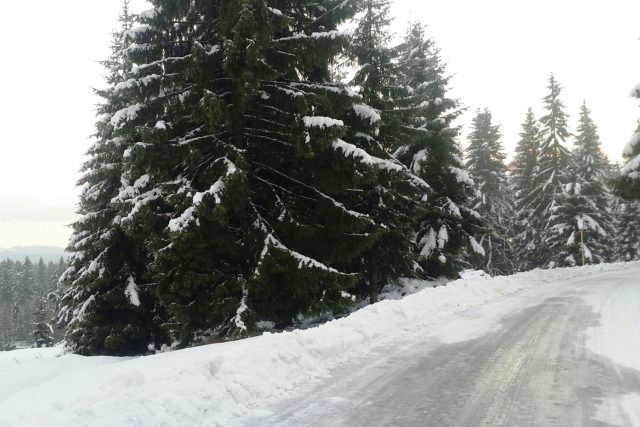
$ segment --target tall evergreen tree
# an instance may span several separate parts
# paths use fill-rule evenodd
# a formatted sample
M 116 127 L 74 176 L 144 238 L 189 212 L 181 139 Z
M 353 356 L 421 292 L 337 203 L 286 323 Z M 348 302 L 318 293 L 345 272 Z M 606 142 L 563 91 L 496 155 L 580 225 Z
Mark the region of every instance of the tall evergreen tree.
M 532 215 L 533 209 L 531 202 L 534 198 L 536 190 L 533 179 L 534 175 L 538 172 L 538 162 L 542 137 L 540 127 L 531 108 L 529 108 L 525 119 L 515 151 L 510 184 L 514 198 L 515 219 L 512 225 L 513 242 L 515 254 L 516 270 L 521 271 L 527 271 L 537 266 L 537 261 L 535 257 L 535 250 L 539 245 L 540 237 L 538 229 L 534 227 L 538 224 Z
M 339 311 L 352 301 L 348 293 L 359 280 L 369 251 L 393 228 L 392 213 L 396 183 L 411 193 L 423 185 L 378 145 L 373 145 L 365 135 L 375 136 L 381 116 L 350 89 L 330 81 L 330 61 L 348 45 L 348 33 L 337 28 L 357 12 L 358 3 L 327 0 L 306 5 L 293 1 L 244 0 L 182 3 L 153 1 L 154 9 L 141 15 L 142 25 L 129 32 L 133 44 L 127 49 L 129 61 L 137 64 L 119 90 L 130 104 L 115 119 L 117 127 L 137 129 L 141 140 L 126 152 L 122 186 L 114 202 L 120 209 L 121 226 L 136 243 L 153 255 L 153 275 L 140 285 L 153 290 L 172 317 L 166 326 L 174 338 L 185 346 L 202 335 L 211 334 L 232 338 L 250 334 L 265 320 L 284 328 L 299 314 Z M 385 198 L 373 199 L 372 194 L 385 194 Z M 391 262 L 389 268 L 402 269 Z
M 79 182 L 83 187 L 79 205 L 80 219 L 73 224 L 74 233 L 67 249 L 72 254 L 68 269 L 61 279 L 62 293 L 58 318 L 60 323 L 66 325 L 66 344 L 74 351 L 84 354 L 111 354 L 115 355 L 138 354 L 146 351 L 149 345 L 160 345 L 167 341 L 157 327 L 156 316 L 159 307 L 147 291 L 138 286 L 145 274 L 148 257 L 140 247 L 133 244 L 120 225 L 117 207 L 112 201 L 119 193 L 122 177 L 122 163 L 125 152 L 138 139 L 137 130 L 131 127 L 122 127 L 119 122 L 123 111 L 129 111 L 128 102 L 119 89 L 129 84 L 123 79 L 132 67 L 125 54 L 129 44 L 126 35 L 135 23 L 125 0 L 120 19 L 121 28 L 113 34 L 111 57 L 105 63 L 107 89 L 95 91 L 104 100 L 98 107 L 99 119 L 96 125 L 96 141 L 87 154 L 89 158 L 83 167 L 83 175 Z
M 389 99 L 392 94 L 393 75 L 394 67 L 392 63 L 393 55 L 388 45 L 391 38 L 388 28 L 391 22 L 390 16 L 390 0 L 363 0 L 364 15 L 359 19 L 357 27 L 354 33 L 352 42 L 351 55 L 358 68 L 352 81 L 352 85 L 359 87 L 364 102 L 379 111 L 385 110 L 392 106 L 393 100 Z
M 460 149 L 456 139 L 460 129 L 453 127 L 453 122 L 460 114 L 457 101 L 447 96 L 448 77 L 433 42 L 425 37 L 423 25 L 412 24 L 402 43 L 396 50 L 397 62 L 396 81 L 393 87 L 401 88 L 406 92 L 395 95 L 397 106 L 394 114 L 398 123 L 390 139 L 396 156 L 415 174 L 425 181 L 431 188 L 429 195 L 422 202 L 422 208 L 415 232 L 420 258 L 420 265 L 427 276 L 432 278 L 442 276 L 457 277 L 459 272 L 468 265 L 465 260 L 468 252 L 483 251 L 473 236 L 479 235 L 480 215 L 469 207 L 470 199 L 476 192 L 475 183 L 465 170 Z
M 355 124 L 357 144 L 378 156 L 383 157 L 392 150 L 402 135 L 406 120 L 405 109 L 398 99 L 406 96 L 406 90 L 398 80 L 398 68 L 394 61 L 394 52 L 388 46 L 390 39 L 389 26 L 390 0 L 363 0 L 364 11 L 352 40 L 351 55 L 357 67 L 352 85 L 358 87 L 364 103 L 374 108 L 381 121 L 365 129 Z M 392 173 L 380 175 L 381 180 L 364 188 L 363 195 L 367 205 L 365 211 L 376 223 L 385 225 L 376 231 L 376 242 L 366 253 L 360 270 L 364 271 L 371 303 L 377 302 L 379 292 L 383 284 L 400 277 L 414 274 L 417 260 L 412 226 L 420 212 L 421 201 L 428 187 L 425 182 L 421 191 L 416 192 L 414 187 L 407 179 L 420 180 L 403 174 Z
M 568 167 L 571 152 L 565 147 L 565 142 L 569 135 L 567 128 L 567 115 L 563 104 L 560 99 L 561 87 L 553 75 L 550 76 L 548 88 L 550 93 L 543 99 L 546 113 L 541 119 L 543 137 L 538 158 L 538 168 L 534 173 L 532 178 L 533 190 L 527 196 L 525 203 L 530 209 L 532 226 L 542 237 L 540 242 L 534 251 L 534 266 L 540 267 L 549 265 L 556 256 L 552 251 L 551 242 L 547 242 L 548 234 L 554 235 L 555 231 L 550 229 L 552 217 L 560 203 L 568 180 Z
M 501 134 L 498 125 L 493 125 L 491 112 L 487 108 L 483 111 L 478 110 L 472 122 L 472 130 L 469 136 L 469 142 L 466 152 L 467 161 L 466 166 L 473 176 L 479 191 L 472 201 L 472 208 L 480 214 L 484 220 L 484 232 L 479 243 L 483 248 L 484 256 L 474 253 L 470 258 L 472 266 L 477 269 L 481 269 L 493 275 L 507 275 L 513 272 L 512 253 L 510 238 L 510 224 L 513 214 L 513 206 L 508 194 L 507 183 L 507 169 L 504 161 L 506 157 L 501 141 Z
M 624 149 L 623 155 L 627 162 L 620 172 L 620 175 L 615 184 L 615 189 L 618 195 L 626 199 L 640 200 L 640 120 L 639 122 L 636 131 Z M 632 96 L 640 99 L 640 83 L 634 87 L 631 93 Z
M 612 218 L 609 212 L 609 203 L 611 196 L 607 183 L 609 176 L 609 166 L 608 161 L 602 151 L 596 126 L 590 116 L 590 111 L 584 103 L 580 111 L 575 146 L 568 172 L 568 180 L 564 194 L 555 208 L 546 235 L 546 242 L 551 249 L 552 257 L 549 261 L 552 265 L 582 265 L 586 263 L 601 263 L 611 259 L 613 245 L 611 239 L 613 228 Z
M 615 247 L 617 260 L 622 261 L 635 261 L 640 260 L 640 202 L 633 200 L 621 200 L 618 205 L 615 211 L 616 217 L 616 232 Z

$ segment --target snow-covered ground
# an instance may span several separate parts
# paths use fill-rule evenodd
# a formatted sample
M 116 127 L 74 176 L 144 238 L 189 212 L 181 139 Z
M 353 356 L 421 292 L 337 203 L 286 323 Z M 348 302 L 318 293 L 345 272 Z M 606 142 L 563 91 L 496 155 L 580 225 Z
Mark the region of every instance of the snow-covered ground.
M 225 426 L 244 416 L 259 416 L 266 404 L 294 394 L 300 387 L 328 378 L 334 368 L 420 331 L 447 323 L 447 319 L 455 319 L 457 327 L 437 339 L 441 342 L 456 342 L 480 337 L 500 326 L 492 316 L 477 317 L 465 322 L 464 312 L 490 302 L 504 301 L 503 307 L 509 307 L 510 295 L 541 286 L 550 287 L 555 283 L 602 273 L 632 269 L 639 273 L 639 287 L 627 295 L 616 295 L 617 301 L 603 310 L 601 325 L 590 330 L 589 346 L 596 352 L 626 366 L 638 369 L 639 351 L 630 356 L 630 348 L 640 349 L 637 327 L 640 323 L 640 264 L 632 263 L 529 272 L 501 278 L 470 276 L 443 287 L 429 288 L 400 300 L 388 300 L 365 308 L 345 318 L 308 330 L 266 335 L 237 342 L 218 344 L 144 357 L 128 359 L 99 357 L 91 358 L 61 354 L 61 349 L 22 350 L 0 354 L 0 425 L 9 427 L 50 426 Z M 637 394 L 629 394 L 609 403 L 604 399 L 599 416 L 611 420 L 618 414 L 621 398 L 625 405 L 640 405 Z
M 600 313 L 600 325 L 589 329 L 586 345 L 592 351 L 624 367 L 630 368 L 640 372 L 640 274 L 637 279 L 637 287 L 623 289 L 610 295 L 603 301 L 591 296 L 585 296 L 586 301 L 592 305 L 596 311 Z M 633 426 L 640 426 L 640 394 L 634 393 L 629 393 L 620 395 L 604 398 L 600 406 L 597 419 L 617 425 L 624 425 L 624 415 L 626 415 Z

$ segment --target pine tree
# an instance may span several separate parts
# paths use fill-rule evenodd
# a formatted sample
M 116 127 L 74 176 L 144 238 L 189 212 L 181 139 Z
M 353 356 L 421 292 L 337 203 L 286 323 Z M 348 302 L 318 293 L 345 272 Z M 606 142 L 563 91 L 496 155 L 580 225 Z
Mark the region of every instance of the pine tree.
M 477 269 L 481 269 L 492 275 L 507 275 L 514 271 L 510 239 L 510 223 L 513 213 L 513 205 L 508 195 L 507 184 L 507 170 L 504 161 L 506 157 L 501 141 L 501 134 L 498 125 L 493 125 L 491 112 L 486 108 L 483 112 L 478 110 L 472 122 L 472 130 L 469 136 L 469 142 L 466 152 L 467 161 L 466 166 L 473 176 L 479 191 L 472 203 L 471 207 L 481 215 L 485 222 L 484 231 L 479 243 L 483 248 L 484 256 L 474 253 L 470 258 L 472 266 Z
M 0 345 L 0 349 L 6 349 L 12 341 L 11 318 L 11 311 L 13 296 L 12 264 L 7 260 L 0 261 Z
M 394 52 L 388 46 L 390 39 L 389 26 L 390 0 L 364 0 L 363 5 L 364 13 L 359 21 L 352 40 L 351 56 L 357 68 L 351 84 L 358 87 L 364 103 L 374 108 L 381 120 L 373 126 L 359 127 L 356 123 L 352 126 L 356 131 L 357 145 L 380 157 L 384 157 L 397 146 L 397 141 L 402 138 L 407 119 L 405 106 L 397 100 L 406 96 L 406 89 L 400 85 L 397 66 L 394 62 Z M 395 173 L 381 174 L 376 182 L 362 193 L 367 207 L 364 211 L 377 223 L 385 226 L 378 228 L 376 241 L 367 252 L 360 270 L 364 271 L 371 303 L 377 302 L 381 286 L 400 277 L 414 274 L 417 258 L 412 226 L 420 214 L 421 200 L 426 194 L 427 186 L 425 182 L 422 189 L 417 191 L 410 181 L 421 181 L 418 177 Z
M 459 272 L 467 266 L 465 259 L 467 252 L 482 252 L 482 248 L 473 237 L 479 234 L 480 215 L 469 207 L 470 199 L 476 192 L 475 184 L 470 176 L 464 169 L 460 148 L 456 140 L 459 130 L 453 127 L 453 121 L 461 114 L 457 102 L 446 96 L 449 79 L 433 42 L 425 37 L 423 27 L 418 23 L 411 25 L 403 42 L 397 49 L 397 80 L 394 86 L 406 90 L 396 95 L 397 109 L 395 113 L 398 131 L 394 131 L 392 141 L 396 157 L 430 186 L 430 193 L 422 202 L 422 210 L 415 231 L 421 266 L 427 276 L 433 278 L 441 276 L 457 277 Z
M 121 29 L 113 34 L 111 57 L 103 63 L 107 70 L 106 82 L 108 89 L 95 91 L 104 101 L 97 107 L 100 116 L 96 126 L 95 143 L 88 151 L 89 159 L 83 167 L 83 175 L 79 182 L 83 187 L 79 205 L 80 220 L 73 224 L 74 233 L 67 249 L 72 254 L 68 269 L 60 279 L 62 292 L 58 317 L 60 323 L 66 325 L 66 342 L 68 347 L 81 354 L 104 354 L 121 355 L 142 353 L 151 345 L 161 346 L 165 341 L 155 319 L 158 308 L 150 294 L 138 286 L 146 272 L 148 257 L 141 247 L 134 245 L 120 225 L 117 206 L 112 201 L 119 193 L 122 177 L 122 162 L 127 149 L 137 140 L 137 130 L 120 126 L 121 115 L 130 108 L 120 89 L 129 84 L 123 80 L 131 65 L 125 54 L 129 44 L 126 35 L 131 30 L 134 20 L 125 0 L 120 19 Z
M 536 221 L 532 214 L 533 208 L 530 204 L 536 191 L 533 181 L 534 174 L 538 171 L 538 161 L 542 137 L 540 127 L 531 108 L 529 108 L 520 135 L 520 139 L 516 147 L 510 184 L 514 197 L 515 220 L 513 224 L 514 246 L 516 265 L 516 271 L 527 271 L 537 267 L 537 261 L 534 254 L 539 244 L 540 235 L 538 230 L 534 227 Z
M 534 250 L 534 266 L 538 267 L 547 266 L 552 266 L 557 254 L 552 253 L 551 243 L 547 241 L 548 236 L 557 233 L 550 229 L 552 217 L 555 211 L 561 202 L 568 178 L 568 167 L 571 152 L 564 145 L 569 135 L 567 128 L 567 115 L 564 110 L 564 106 L 560 100 L 561 88 L 553 75 L 549 79 L 549 93 L 544 99 L 545 107 L 547 114 L 541 118 L 543 138 L 538 159 L 538 168 L 532 176 L 533 191 L 526 196 L 524 203 L 530 207 L 530 217 L 533 228 L 542 236 L 538 246 Z
M 46 307 L 46 298 L 42 296 L 37 299 L 33 316 L 33 333 L 32 331 L 33 346 L 37 348 L 46 347 L 51 347 L 53 344 L 53 329 L 48 320 L 49 318 Z
M 616 258 L 620 261 L 635 261 L 640 260 L 640 202 L 633 200 L 620 200 L 617 208 L 615 212 L 617 220 L 616 229 Z
M 639 122 L 636 131 L 624 149 L 623 155 L 627 162 L 620 172 L 620 176 L 615 183 L 615 189 L 617 194 L 625 199 L 640 200 L 640 120 Z M 640 98 L 640 83 L 634 87 L 631 93 L 632 97 Z
M 360 92 L 365 103 L 379 111 L 391 109 L 393 101 L 389 99 L 392 93 L 394 67 L 392 63 L 393 55 L 388 45 L 391 38 L 389 31 L 390 20 L 390 0 L 363 0 L 364 15 L 359 19 L 352 41 L 351 55 L 358 68 L 352 81 L 352 85 L 360 88 Z
M 611 237 L 613 225 L 609 209 L 611 194 L 606 184 L 609 177 L 609 163 L 602 151 L 596 126 L 590 116 L 590 111 L 585 104 L 581 107 L 575 145 L 568 171 L 568 181 L 563 195 L 554 210 L 546 236 L 546 243 L 551 248 L 552 258 L 548 261 L 553 265 L 583 265 L 587 263 L 599 263 L 609 261 L 612 255 L 612 245 Z
M 352 303 L 349 293 L 360 279 L 365 256 L 395 224 L 382 222 L 389 210 L 372 206 L 372 188 L 389 195 L 388 182 L 419 188 L 421 184 L 380 147 L 367 145 L 381 116 L 350 89 L 330 81 L 330 62 L 347 47 L 348 33 L 337 29 L 358 11 L 356 2 L 323 1 L 303 6 L 294 1 L 281 1 L 271 7 L 259 0 L 198 3 L 153 2 L 155 9 L 141 14 L 142 25 L 130 31 L 129 60 L 137 65 L 120 88 L 129 106 L 118 115 L 117 127 L 138 129 L 141 141 L 126 152 L 122 185 L 114 203 L 119 207 L 120 223 L 127 236 L 154 256 L 151 264 L 153 275 L 140 284 L 158 297 L 172 318 L 165 326 L 182 346 L 210 333 L 231 339 L 253 333 L 261 322 L 274 322 L 278 328 L 290 325 L 297 315 L 336 312 Z
M 37 265 L 36 276 L 36 284 L 38 292 L 44 292 L 48 286 L 47 268 L 42 258 L 40 258 Z

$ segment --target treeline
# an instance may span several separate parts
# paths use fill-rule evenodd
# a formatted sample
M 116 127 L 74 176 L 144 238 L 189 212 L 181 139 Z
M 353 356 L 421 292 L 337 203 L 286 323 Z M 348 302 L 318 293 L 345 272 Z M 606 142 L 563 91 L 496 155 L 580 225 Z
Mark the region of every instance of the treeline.
M 53 321 L 55 317 L 55 299 L 52 293 L 56 290 L 59 278 L 66 267 L 63 258 L 57 263 L 52 262 L 46 263 L 40 258 L 36 264 L 27 257 L 23 262 L 8 260 L 0 261 L 0 350 L 12 349 L 16 344 L 39 347 L 53 345 L 54 338 L 60 338 L 59 333 L 54 337 Z
M 589 109 L 584 103 L 579 112 L 575 134 L 570 134 L 568 127 L 569 118 L 561 99 L 561 85 L 551 76 L 543 106 L 546 114 L 538 120 L 530 108 L 525 118 L 513 161 L 506 165 L 499 127 L 493 124 L 489 110 L 479 111 L 474 119 L 466 153 L 468 169 L 478 184 L 480 192 L 474 200 L 473 208 L 482 214 L 484 221 L 483 235 L 479 239 L 486 255 L 473 257 L 471 261 L 473 266 L 493 274 L 506 274 L 538 268 L 548 268 L 640 259 L 639 210 L 638 201 L 620 199 L 613 194 L 613 185 L 620 173 L 616 165 L 611 164 L 601 149 L 601 142 Z
M 541 129 L 530 113 L 514 166 L 506 167 L 499 132 L 487 111 L 478 113 L 465 161 L 454 122 L 463 111 L 457 101 L 447 96 L 449 79 L 438 52 L 420 24 L 409 25 L 400 44 L 390 45 L 388 0 L 321 0 L 302 5 L 298 1 L 225 0 L 182 2 L 153 0 L 154 9 L 132 17 L 125 0 L 120 30 L 114 34 L 111 57 L 106 61 L 107 87 L 97 93 L 102 97 L 95 137 L 81 182 L 80 214 L 68 249 L 73 255 L 61 282 L 59 322 L 66 325 L 66 343 L 72 350 L 84 354 L 139 354 L 168 345 L 188 346 L 210 337 L 236 339 L 268 329 L 289 327 L 304 317 L 329 318 L 347 311 L 358 300 L 376 302 L 382 286 L 403 277 L 454 277 L 470 265 L 499 275 L 537 266 L 569 265 L 611 259 L 604 249 L 608 223 L 599 216 L 601 199 L 592 199 L 591 181 L 606 189 L 598 160 L 584 150 L 599 150 L 598 139 L 577 143 L 574 155 L 562 146 L 568 134 L 558 86 L 552 79 Z M 356 31 L 340 31 L 347 24 Z

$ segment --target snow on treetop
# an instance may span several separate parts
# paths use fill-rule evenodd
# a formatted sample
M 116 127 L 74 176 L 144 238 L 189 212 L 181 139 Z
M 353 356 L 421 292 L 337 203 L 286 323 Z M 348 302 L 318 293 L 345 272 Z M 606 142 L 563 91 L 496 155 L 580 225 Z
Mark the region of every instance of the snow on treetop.
M 334 39 L 342 37 L 350 37 L 352 36 L 354 31 L 352 30 L 330 30 L 332 31 L 324 32 L 315 32 L 311 34 L 311 37 L 316 39 L 321 38 L 327 38 Z
M 470 236 L 469 238 L 472 249 L 474 252 L 482 256 L 485 256 L 486 254 L 484 249 L 474 238 Z
M 196 207 L 200 205 L 204 199 L 204 196 L 209 194 L 214 196 L 216 204 L 220 204 L 221 200 L 220 196 L 225 187 L 223 178 L 232 175 L 237 172 L 237 168 L 235 164 L 225 157 L 215 160 L 224 162 L 227 168 L 225 175 L 212 184 L 210 188 L 203 192 L 198 192 L 192 196 L 192 201 L 193 205 L 189 207 L 177 218 L 171 219 L 168 225 L 168 229 L 173 232 L 177 232 L 181 231 L 192 222 L 195 221 L 196 225 L 200 225 L 199 221 L 194 215 Z
M 621 174 L 627 176 L 632 179 L 636 179 L 640 178 L 638 171 L 640 167 L 640 154 L 639 154 L 628 162 L 621 170 Z
M 474 182 L 469 173 L 463 169 L 452 166 L 449 166 L 449 170 L 456 176 L 456 180 L 460 183 L 462 183 L 470 185 L 474 185 Z
M 234 317 L 231 322 L 235 325 L 238 329 L 246 331 L 247 327 L 242 319 L 242 316 L 248 309 L 247 301 L 248 293 L 247 289 L 243 285 L 243 295 L 239 306 Z
M 127 286 L 125 290 L 125 294 L 131 304 L 137 307 L 140 306 L 140 301 L 138 293 L 139 289 L 133 277 L 129 276 L 127 283 Z
M 373 124 L 381 120 L 381 117 L 376 110 L 369 106 L 365 104 L 354 104 L 352 107 L 355 112 L 357 116 L 363 119 L 368 120 Z
M 635 148 L 640 142 L 640 133 L 635 133 L 632 137 L 628 143 L 625 147 L 623 153 L 623 155 L 628 157 L 629 156 L 633 155 Z
M 146 10 L 139 13 L 139 17 L 142 19 L 149 20 L 153 19 L 157 16 L 157 12 L 158 13 L 156 9 L 148 9 L 150 10 Z
M 207 55 L 211 56 L 215 54 L 220 51 L 220 46 L 218 45 L 214 45 L 208 50 L 207 51 Z
M 143 77 L 139 79 L 133 78 L 117 84 L 114 88 L 115 91 L 118 92 L 125 90 L 131 89 L 139 85 L 148 86 L 152 82 L 161 78 L 158 74 L 152 74 Z
M 306 127 L 317 127 L 321 128 L 336 127 L 340 127 L 344 126 L 344 122 L 340 120 L 334 119 L 329 117 L 317 116 L 306 116 L 302 118 Z
M 637 83 L 632 89 L 630 93 L 630 96 L 640 98 L 640 83 Z
M 139 112 L 143 109 L 145 105 L 140 103 L 136 104 L 120 110 L 113 115 L 110 122 L 112 126 L 117 129 L 121 129 L 125 125 L 127 121 L 135 120 L 137 117 Z
M 347 37 L 352 37 L 353 31 L 351 30 L 332 30 L 324 32 L 314 32 L 310 35 L 299 33 L 292 36 L 284 37 L 273 40 L 277 42 L 283 41 L 287 41 L 303 39 L 331 39 L 333 40 L 338 38 Z
M 180 217 L 170 220 L 168 225 L 168 229 L 172 232 L 178 232 L 182 230 L 190 223 L 195 219 L 193 215 L 195 211 L 195 207 L 191 206 L 182 213 Z M 197 219 L 195 224 L 199 225 L 199 221 Z
M 139 36 L 151 30 L 151 26 L 147 24 L 142 24 L 130 30 L 129 30 L 125 33 L 127 37 L 128 37 L 135 40 Z
M 362 163 L 377 166 L 390 171 L 403 171 L 404 167 L 391 161 L 373 156 L 366 152 L 365 150 L 361 149 L 354 145 L 346 142 L 340 139 L 336 139 L 332 144 L 333 148 L 337 150 L 341 150 L 346 157 L 352 157 L 359 160 Z
M 309 267 L 343 275 L 346 274 L 339 271 L 334 268 L 330 267 L 319 261 L 306 256 L 287 247 L 270 233 L 265 239 L 265 245 L 266 251 L 262 250 L 265 255 L 271 245 L 272 246 L 278 249 L 286 252 L 298 261 L 298 268 Z M 350 273 L 345 275 L 351 275 Z

